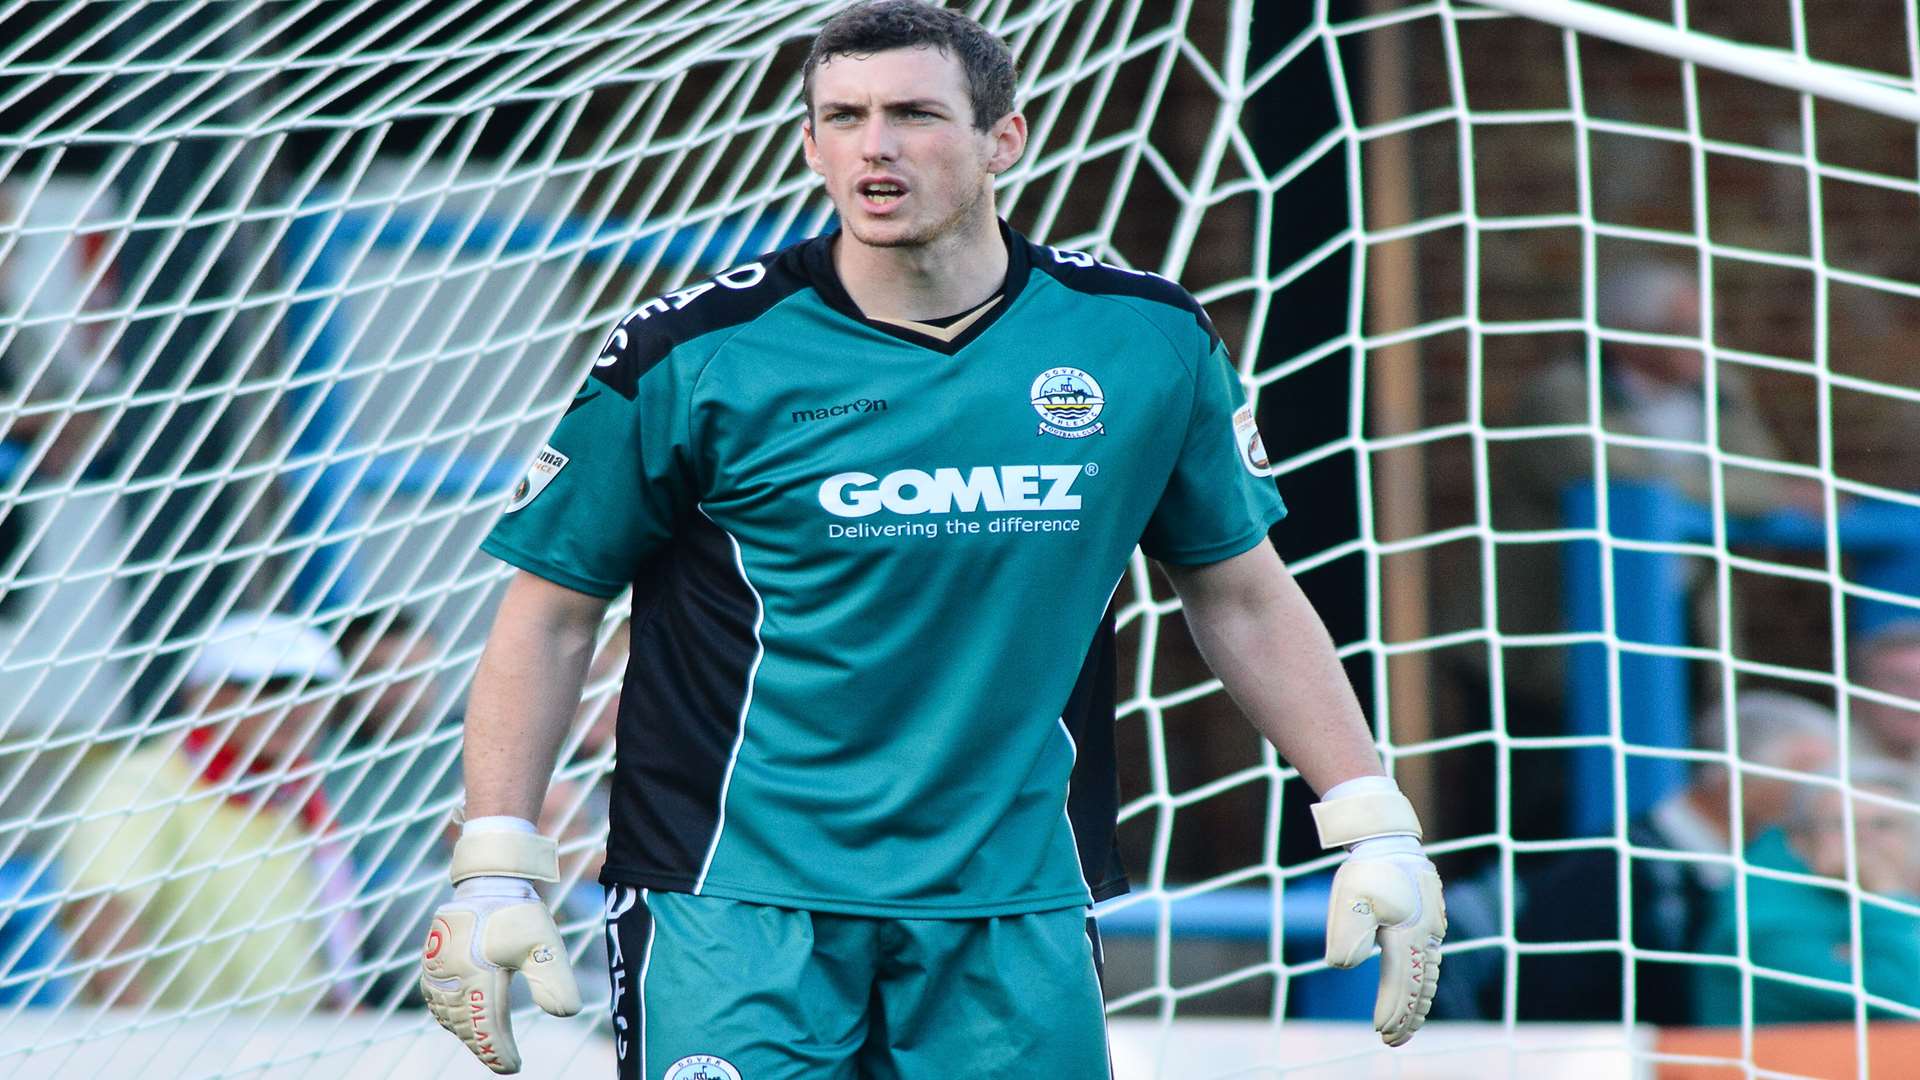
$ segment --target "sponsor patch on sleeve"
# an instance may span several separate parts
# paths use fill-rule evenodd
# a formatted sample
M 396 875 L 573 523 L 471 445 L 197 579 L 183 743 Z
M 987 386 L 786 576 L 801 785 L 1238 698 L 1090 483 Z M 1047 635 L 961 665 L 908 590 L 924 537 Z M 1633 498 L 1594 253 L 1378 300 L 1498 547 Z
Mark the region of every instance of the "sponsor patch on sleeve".
M 1255 476 L 1268 477 L 1272 476 L 1272 468 L 1258 429 L 1252 405 L 1241 405 L 1233 415 L 1233 423 L 1235 442 L 1243 465 Z
M 504 512 L 512 513 L 523 508 L 535 499 L 569 462 L 569 457 L 548 445 L 543 445 L 536 454 L 526 475 L 515 488 Z

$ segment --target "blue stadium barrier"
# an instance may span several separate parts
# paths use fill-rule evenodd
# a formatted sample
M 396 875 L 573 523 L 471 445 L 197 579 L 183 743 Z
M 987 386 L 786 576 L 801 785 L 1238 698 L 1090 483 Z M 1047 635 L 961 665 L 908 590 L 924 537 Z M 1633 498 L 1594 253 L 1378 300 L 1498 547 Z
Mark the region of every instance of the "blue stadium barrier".
M 1690 745 L 1690 690 L 1686 660 L 1633 650 L 1634 644 L 1681 645 L 1687 642 L 1688 601 L 1683 557 L 1613 547 L 1613 605 L 1620 671 L 1622 738 L 1627 744 L 1678 748 Z M 1675 541 L 1682 539 L 1686 502 L 1676 489 L 1656 484 L 1614 483 L 1608 486 L 1611 535 L 1634 540 Z M 1573 751 L 1569 828 L 1573 836 L 1614 834 L 1613 751 L 1596 746 Z M 1583 643 L 1568 650 L 1568 734 L 1601 736 L 1609 731 L 1608 666 L 1613 647 Z M 1566 628 L 1574 632 L 1596 632 L 1605 628 L 1600 544 L 1585 540 L 1568 545 L 1564 561 Z M 1665 758 L 1628 758 L 1629 818 L 1639 815 L 1685 782 L 1685 763 Z M 1583 483 L 1567 493 L 1564 509 L 1568 528 L 1593 528 L 1597 522 L 1593 485 Z
M 1622 738 L 1630 747 L 1683 748 L 1691 746 L 1690 680 L 1685 659 L 1648 653 L 1635 645 L 1679 646 L 1690 640 L 1685 556 L 1610 547 L 1614 575 L 1612 601 L 1618 645 L 1582 644 L 1569 649 L 1567 703 L 1570 735 L 1609 734 L 1608 663 L 1619 654 Z M 1849 582 L 1896 594 L 1920 597 L 1920 509 L 1891 501 L 1852 498 L 1839 509 L 1836 531 Z M 1705 543 L 1714 540 L 1712 513 L 1667 484 L 1615 480 L 1608 484 L 1610 536 L 1633 541 Z M 1597 746 L 1574 751 L 1568 822 L 1571 836 L 1613 835 L 1615 807 L 1612 750 Z M 1826 550 L 1827 528 L 1818 517 L 1785 507 L 1765 515 L 1727 518 L 1726 533 L 1729 545 L 1804 552 Z M 1584 541 L 1568 543 L 1562 569 L 1567 628 L 1575 632 L 1603 629 L 1601 544 Z M 1628 753 L 1626 816 L 1637 817 L 1685 783 L 1685 762 Z M 1915 617 L 1917 611 L 1881 601 L 1853 599 L 1846 608 L 1850 634 L 1857 638 L 1897 619 Z M 1571 528 L 1594 528 L 1598 514 L 1594 484 L 1581 482 L 1564 492 L 1564 523 Z
M 23 856 L 0 860 L 0 1006 L 18 1005 L 24 999 L 28 1006 L 57 1006 L 68 998 L 67 980 L 52 975 L 67 951 L 64 932 L 55 917 L 60 898 L 61 877 L 57 863 L 42 866 L 36 858 Z
M 1212 940 L 1264 946 L 1273 935 L 1273 895 L 1268 889 L 1241 887 L 1214 890 L 1163 903 L 1131 897 L 1106 901 L 1093 908 L 1103 940 L 1150 939 L 1157 935 L 1164 908 L 1173 940 Z M 1378 983 L 1377 957 L 1349 971 L 1327 970 L 1292 977 L 1289 986 L 1287 1015 L 1295 1018 L 1333 1020 L 1371 1020 Z M 1299 963 L 1322 958 L 1331 874 L 1321 874 L 1288 881 L 1280 909 L 1286 963 Z

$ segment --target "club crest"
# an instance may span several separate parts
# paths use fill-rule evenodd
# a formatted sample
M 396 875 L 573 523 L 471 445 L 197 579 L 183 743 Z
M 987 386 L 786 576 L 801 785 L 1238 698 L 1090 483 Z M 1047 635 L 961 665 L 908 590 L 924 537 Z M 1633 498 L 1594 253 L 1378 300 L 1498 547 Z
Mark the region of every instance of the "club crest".
M 668 1066 L 662 1080 L 741 1080 L 741 1074 L 731 1063 L 717 1056 L 704 1054 L 696 1054 L 682 1058 Z
M 1055 367 L 1042 372 L 1033 382 L 1030 392 L 1030 402 L 1042 420 L 1036 434 L 1049 434 L 1068 439 L 1076 439 L 1104 433 L 1104 426 L 1097 422 L 1104 408 L 1104 395 L 1097 381 L 1088 372 L 1072 367 Z

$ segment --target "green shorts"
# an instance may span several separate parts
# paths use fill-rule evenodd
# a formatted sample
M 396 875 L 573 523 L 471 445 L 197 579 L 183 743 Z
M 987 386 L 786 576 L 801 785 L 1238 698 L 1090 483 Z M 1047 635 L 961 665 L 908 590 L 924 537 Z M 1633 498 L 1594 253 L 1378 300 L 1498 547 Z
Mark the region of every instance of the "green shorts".
M 956 1078 L 1042 1076 L 1053 1080 L 1109 1080 L 1110 1064 L 1093 937 L 1083 908 L 979 919 L 912 919 L 836 915 L 616 885 L 608 886 L 606 913 L 614 1031 L 622 1080 L 952 1080 Z

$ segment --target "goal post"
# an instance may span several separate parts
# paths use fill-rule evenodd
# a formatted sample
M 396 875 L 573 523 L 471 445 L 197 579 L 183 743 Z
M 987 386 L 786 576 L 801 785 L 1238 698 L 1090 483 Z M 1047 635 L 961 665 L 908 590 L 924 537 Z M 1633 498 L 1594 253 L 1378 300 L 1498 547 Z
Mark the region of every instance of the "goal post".
M 1818 61 L 1799 51 L 1741 43 L 1663 23 L 1586 0 L 1478 0 L 1486 6 L 1565 27 L 1570 30 L 1671 56 L 1678 59 L 1920 124 L 1920 96 L 1910 88 L 1910 82 L 1884 73 Z
M 1858 958 L 1888 920 L 1920 912 L 1868 843 L 1876 829 L 1917 829 L 1914 792 L 1866 782 L 1876 723 L 1919 705 L 1910 685 L 1863 670 L 1868 640 L 1920 616 L 1914 340 L 1920 340 L 1919 20 L 1912 0 L 1886 6 L 1560 0 L 966 0 L 1015 51 L 1031 143 L 997 192 L 1008 221 L 1040 242 L 1179 280 L 1204 303 L 1241 369 L 1292 512 L 1274 538 L 1332 628 L 1390 767 L 1418 802 L 1457 911 L 1442 1008 L 1400 1057 L 1625 1074 L 1671 1058 L 1792 1074 L 1799 1059 L 1767 1034 L 1780 986 L 1823 993 L 1857 1075 L 1890 1058 L 1874 1018 L 1920 1016 L 1861 959 L 1821 973 L 1777 966 L 1748 923 L 1785 886 L 1843 899 L 1839 949 Z M 416 932 L 443 893 L 463 694 L 507 571 L 476 551 L 612 325 L 636 305 L 831 226 L 831 209 L 798 154 L 799 64 L 830 0 L 287 2 L 241 5 L 16 5 L 0 12 L 0 1073 L 114 1075 L 176 1061 L 180 1075 L 431 1074 L 459 1053 L 414 1000 Z M 1099 907 L 1121 1077 L 1328 1069 L 1372 1051 L 1370 975 L 1328 972 L 1317 939 L 1331 858 L 1312 847 L 1303 782 L 1246 725 L 1197 657 L 1166 581 L 1139 556 L 1117 596 L 1123 847 L 1135 890 Z M 515 1014 L 532 1070 L 600 1069 L 608 1054 L 597 869 L 628 600 L 616 602 L 542 824 L 560 838 L 565 881 L 549 894 L 588 991 L 588 1021 Z M 1694 776 L 1717 767 L 1734 804 L 1780 781 L 1808 814 L 1828 795 L 1846 853 L 1837 870 L 1650 850 L 1633 826 Z M 1637 940 L 1631 868 L 1649 860 L 1722 870 L 1734 938 L 1725 953 L 1678 953 Z M 254 701 L 197 702 L 188 672 L 227 643 L 226 619 L 278 611 L 334 648 L 340 670 L 253 678 Z M 1752 760 L 1737 721 L 1703 744 L 1713 704 L 1757 689 L 1789 693 L 1834 712 L 1833 762 Z M 1555 860 L 1584 852 L 1612 865 L 1605 932 L 1535 937 L 1521 894 Z M 1733 979 L 1731 1026 L 1679 1041 L 1635 1023 L 1643 971 L 1690 981 L 1711 968 Z M 1567 1030 L 1531 1028 L 1543 973 L 1568 956 L 1613 963 L 1617 1011 Z M 1655 352 L 1696 373 L 1692 413 L 1666 398 L 1647 425 L 1623 417 L 1622 367 Z M 294 748 L 215 764 L 203 730 L 265 714 Z M 235 986 L 204 978 L 270 938 L 294 943 L 279 980 Z

